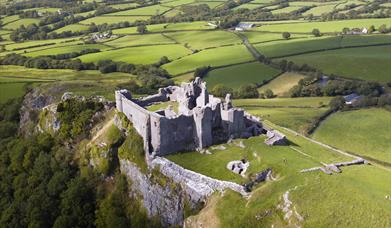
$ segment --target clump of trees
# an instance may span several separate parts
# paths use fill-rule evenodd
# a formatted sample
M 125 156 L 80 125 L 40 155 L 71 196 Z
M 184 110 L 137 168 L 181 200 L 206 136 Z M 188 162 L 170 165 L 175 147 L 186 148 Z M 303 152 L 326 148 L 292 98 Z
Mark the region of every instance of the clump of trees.
M 282 35 L 283 39 L 284 39 L 288 40 L 291 36 L 292 35 L 288 32 L 283 32 Z
M 194 78 L 198 77 L 202 78 L 206 76 L 211 69 L 211 67 L 209 66 L 203 66 L 205 67 L 200 67 L 196 68 L 195 72 L 194 73 Z
M 237 90 L 234 90 L 222 84 L 216 84 L 218 85 L 214 86 L 210 92 L 214 95 L 220 97 L 225 97 L 227 93 L 228 94 L 232 94 L 234 98 L 259 98 L 260 96 L 256 85 L 254 84 L 248 84 L 240 86 Z

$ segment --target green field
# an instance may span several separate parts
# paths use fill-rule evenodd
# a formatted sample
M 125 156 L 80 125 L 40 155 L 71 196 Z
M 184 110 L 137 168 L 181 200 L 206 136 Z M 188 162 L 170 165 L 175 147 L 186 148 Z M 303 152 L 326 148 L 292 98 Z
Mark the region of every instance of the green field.
M 189 50 L 180 45 L 170 44 L 171 45 L 166 45 L 146 46 L 138 47 L 124 48 L 108 51 L 90 54 L 84 55 L 78 58 L 83 61 L 88 62 L 96 62 L 100 60 L 105 60 L 122 61 L 135 64 L 151 64 L 159 61 L 161 57 L 166 56 L 170 59 L 173 60 L 191 53 Z
M 138 6 L 140 4 L 136 3 L 124 3 L 122 4 L 118 4 L 108 5 L 111 7 L 117 9 L 124 9 Z
M 291 6 L 287 7 L 279 9 L 273 10 L 272 13 L 275 14 L 288 13 L 292 12 L 301 8 L 300 6 Z
M 68 25 L 54 31 L 55 32 L 59 33 L 67 31 L 78 32 L 88 30 L 89 27 L 85 25 L 79 24 L 70 24 L 72 25 Z
M 273 33 L 257 32 L 250 31 L 242 33 L 248 38 L 249 42 L 254 44 L 257 43 L 268 42 L 272 41 L 276 41 L 280 40 L 282 41 L 284 40 L 281 34 L 277 33 Z M 308 35 L 298 34 L 291 34 L 291 39 L 304 38 L 308 37 Z
M 232 9 L 248 9 L 250 10 L 262 7 L 264 5 L 258 4 L 250 4 L 246 3 L 248 4 L 242 4 L 237 7 L 236 7 Z
M 291 72 L 287 72 L 279 76 L 260 88 L 258 92 L 263 93 L 268 89 L 272 90 L 275 95 L 280 96 L 288 96 L 289 91 L 293 86 L 297 85 L 300 80 L 307 77 L 301 74 Z
M 343 28 L 348 27 L 348 28 L 367 27 L 367 28 L 372 25 L 376 27 L 381 26 L 379 25 L 385 24 L 390 25 L 390 20 L 387 18 L 382 18 L 378 19 L 363 19 L 345 20 L 337 21 L 317 22 L 299 23 L 277 24 L 261 26 L 256 28 L 256 30 L 263 31 L 281 32 L 302 33 L 311 33 L 312 29 L 317 28 L 323 33 L 330 32 L 328 33 L 337 32 L 341 32 Z
M 82 24 L 88 25 L 92 23 L 94 23 L 98 25 L 100 24 L 104 24 L 105 23 L 110 24 L 128 21 L 129 22 L 134 22 L 137 20 L 145 20 L 149 19 L 149 16 L 99 16 L 91 18 L 90 18 L 79 22 Z
M 69 42 L 75 41 L 80 42 L 78 37 L 70 37 L 72 38 L 53 39 L 45 40 L 41 40 L 29 41 L 18 43 L 13 43 L 5 46 L 6 50 L 12 50 L 19 49 L 17 50 L 24 49 L 32 49 L 39 46 L 39 49 L 50 47 L 57 44 L 66 45 L 73 44 Z
M 51 55 L 64 54 L 74 52 L 79 52 L 86 49 L 98 49 L 102 51 L 103 51 L 110 48 L 106 46 L 101 44 L 84 44 L 80 45 L 74 45 L 59 47 L 50 48 L 42 50 L 31 52 L 26 53 L 25 55 L 28 56 L 33 57 L 45 55 Z
M 285 58 L 299 64 L 304 64 L 304 63 L 322 70 L 325 74 L 334 74 L 346 77 L 372 81 L 387 82 L 391 81 L 391 68 L 390 64 L 391 58 L 390 51 L 391 53 L 391 45 L 381 46 L 355 48 L 351 48 L 319 52 L 289 57 Z
M 187 44 L 188 47 L 195 50 L 205 49 L 211 47 L 218 47 L 223 45 L 234 44 L 240 44 L 241 40 L 234 34 L 229 32 L 223 31 L 194 31 L 190 32 L 185 32 L 167 33 L 167 35 L 182 44 Z
M 356 154 L 386 162 L 391 163 L 391 112 L 383 109 L 373 109 L 364 109 L 355 111 L 339 112 L 328 117 L 319 127 L 314 133 L 313 138 L 328 144 L 344 150 L 350 151 Z
M 122 11 L 117 12 L 108 14 L 106 15 L 113 16 L 146 16 L 159 15 L 170 9 L 170 8 L 159 5 L 154 5 L 150 6 L 134 9 Z
M 208 66 L 219 66 L 228 65 L 236 63 L 240 63 L 249 61 L 254 60 L 252 56 L 243 45 L 235 45 L 237 46 L 232 46 L 210 49 L 205 50 L 182 58 L 167 64 L 163 65 L 163 68 L 173 75 L 176 75 L 192 71 L 199 67 Z
M 178 31 L 199 30 L 210 30 L 212 29 L 206 22 L 202 21 L 196 21 L 198 22 L 182 23 L 158 24 L 151 25 L 147 25 L 147 30 L 150 32 L 161 32 Z M 117 29 L 113 30 L 113 34 L 119 34 L 117 35 L 126 34 L 133 34 L 137 33 L 137 28 L 135 27 L 131 27 L 127 28 Z
M 4 83 L 0 82 L 0 104 L 3 103 L 4 103 L 10 99 L 14 98 L 18 98 L 23 96 L 25 92 L 27 83 Z
M 132 46 L 143 45 L 164 44 L 168 44 L 173 43 L 175 42 L 171 40 L 160 34 L 145 34 L 141 35 L 126 36 L 104 43 L 106 44 L 117 48 L 121 47 Z
M 218 84 L 222 84 L 231 88 L 238 89 L 241 85 L 250 84 L 261 84 L 265 81 L 269 80 L 274 77 L 280 73 L 280 71 L 258 62 L 254 62 L 252 63 L 248 63 L 226 67 L 210 71 L 204 79 L 207 83 L 208 88 L 211 89 Z
M 322 14 L 331 12 L 335 9 L 335 5 L 324 5 L 322 6 L 318 6 L 311 9 L 303 13 L 304 16 L 310 15 L 311 14 L 315 16 L 321 16 Z
M 40 20 L 41 19 L 31 18 L 22 18 L 24 19 L 20 19 L 5 25 L 5 26 L 2 27 L 5 29 L 10 29 L 14 30 L 18 28 L 22 25 L 26 26 L 26 27 L 31 24 L 38 24 Z
M 2 23 L 3 25 L 17 20 L 19 19 L 19 15 L 11 15 L 13 16 L 8 16 L 1 18 Z
M 327 97 L 316 97 L 312 98 L 284 98 L 262 99 L 234 99 L 234 105 L 242 108 L 254 115 L 261 117 L 261 118 L 272 122 L 281 126 L 293 129 L 302 133 L 307 128 L 314 118 L 319 116 L 328 110 L 327 106 L 331 98 Z

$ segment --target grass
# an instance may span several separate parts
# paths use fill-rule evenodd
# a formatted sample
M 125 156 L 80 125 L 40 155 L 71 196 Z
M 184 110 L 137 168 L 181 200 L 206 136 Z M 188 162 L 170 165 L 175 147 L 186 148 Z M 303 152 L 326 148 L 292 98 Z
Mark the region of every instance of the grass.
M 206 22 L 202 21 L 198 21 L 196 22 L 192 22 L 188 23 L 188 22 L 175 23 L 165 24 L 161 24 L 147 25 L 147 30 L 150 32 L 164 32 L 179 31 L 200 30 L 209 30 L 213 29 L 209 26 L 208 26 Z M 113 30 L 113 34 L 119 34 L 117 35 L 126 34 L 136 34 L 137 32 L 137 28 L 135 27 L 131 27 L 127 28 L 117 29 Z
M 234 8 L 233 9 L 233 10 L 240 9 L 248 9 L 250 10 L 262 7 L 262 5 L 260 4 L 250 4 L 246 3 L 248 4 L 242 4 Z
M 252 56 L 243 45 L 238 45 L 234 46 L 231 46 L 212 49 L 205 50 L 182 58 L 162 66 L 166 70 L 173 75 L 177 75 L 183 73 L 194 71 L 196 68 L 204 66 L 218 66 L 229 65 L 231 64 L 245 62 L 253 60 Z
M 179 103 L 177 102 L 171 101 L 167 101 L 169 102 L 162 102 L 157 104 L 153 104 L 153 105 L 147 107 L 147 110 L 154 112 L 158 111 L 159 110 L 163 110 L 167 108 L 169 107 L 167 106 L 172 106 L 174 111 L 174 112 L 178 113 L 178 109 Z
M 286 96 L 290 95 L 288 93 L 290 89 L 294 86 L 298 84 L 298 83 L 301 79 L 305 78 L 305 76 L 301 74 L 291 72 L 287 72 L 279 76 L 260 88 L 259 91 L 261 93 L 265 92 L 268 89 L 272 90 L 275 95 L 280 96 Z
M 159 15 L 170 9 L 170 8 L 159 5 L 151 5 L 153 6 L 141 7 L 139 8 L 122 11 L 117 12 L 108 14 L 106 15 L 115 16 L 141 16 L 148 16 Z
M 353 28 L 360 27 L 358 28 L 364 27 L 368 27 L 372 25 L 378 27 L 383 24 L 390 24 L 390 23 L 388 18 L 382 18 L 378 19 L 363 19 L 345 20 L 337 21 L 317 22 L 299 23 L 277 24 L 261 26 L 256 28 L 256 30 L 263 31 L 280 32 L 303 33 L 311 33 L 312 29 L 317 28 L 324 33 L 341 32 L 344 27 Z
M 140 35 L 126 36 L 104 43 L 106 44 L 117 48 L 121 47 L 132 46 L 142 45 L 163 44 L 168 44 L 173 43 L 175 42 L 167 38 L 161 34 L 143 34 L 145 35 Z
M 31 24 L 38 24 L 40 20 L 41 19 L 31 18 L 22 18 L 24 19 L 20 19 L 5 25 L 5 26 L 2 27 L 5 29 L 10 29 L 14 30 L 18 28 L 22 25 L 24 25 L 26 27 Z
M 182 5 L 187 4 L 194 2 L 194 0 L 179 0 L 173 1 L 169 0 L 171 1 L 162 1 L 161 4 L 165 6 L 169 6 L 174 7 Z
M 80 45 L 71 45 L 67 46 L 50 48 L 42 50 L 32 52 L 28 52 L 28 53 L 24 55 L 28 56 L 33 57 L 45 55 L 53 55 L 69 53 L 74 52 L 79 52 L 86 49 L 99 49 L 102 51 L 109 48 L 107 46 L 100 44 L 84 44 Z
M 292 12 L 301 8 L 300 6 L 289 6 L 284 8 L 273 10 L 272 13 L 275 14 L 288 13 Z
M 301 65 L 304 63 L 322 70 L 325 74 L 334 74 L 346 77 L 372 81 L 387 82 L 391 81 L 391 68 L 389 64 L 391 60 L 391 55 L 389 54 L 391 50 L 391 45 L 385 46 L 366 47 L 358 48 L 353 48 L 336 50 L 319 52 L 289 57 L 287 59 Z
M 157 62 L 162 56 L 166 56 L 170 59 L 175 59 L 181 57 L 190 53 L 190 51 L 183 47 L 179 45 L 173 44 L 166 45 L 146 46 L 138 47 L 124 48 L 108 51 L 90 54 L 84 55 L 78 58 L 83 61 L 88 62 L 96 62 L 100 60 L 105 60 L 122 61 L 135 64 L 151 64 Z
M 139 5 L 138 3 L 125 3 L 121 4 L 117 4 L 109 5 L 111 7 L 117 9 L 124 9 L 132 7 L 135 7 Z
M 303 16 L 306 16 L 311 14 L 315 16 L 321 16 L 322 14 L 331 12 L 335 9 L 335 5 L 330 4 L 330 5 L 317 6 L 317 7 L 312 8 L 309 10 L 303 13 Z
M 244 32 L 243 34 L 247 37 L 251 44 L 264 42 L 275 41 L 281 40 L 282 41 L 284 40 L 282 36 L 282 34 L 276 33 L 270 33 L 258 32 L 254 32 L 248 31 L 250 32 Z M 300 34 L 291 34 L 291 39 L 302 38 L 308 37 L 306 35 Z
M 231 88 L 238 89 L 241 85 L 250 84 L 261 84 L 265 81 L 269 80 L 274 77 L 280 73 L 280 71 L 268 66 L 258 62 L 254 62 L 252 63 L 248 63 L 226 67 L 217 69 L 210 71 L 204 79 L 207 83 L 209 89 L 211 89 L 218 84 L 222 84 Z
M 187 44 L 188 47 L 195 50 L 205 49 L 211 47 L 218 47 L 223 45 L 234 44 L 238 44 L 242 41 L 234 34 L 229 32 L 223 31 L 192 31 L 190 32 L 185 32 L 167 33 L 167 35 L 182 44 Z
M 285 98 L 263 99 L 242 99 L 234 100 L 234 105 L 243 108 L 252 114 L 281 126 L 293 129 L 302 133 L 312 121 L 315 118 L 323 114 L 328 108 L 324 105 L 327 105 L 331 98 L 327 97 L 317 97 L 315 98 Z
M 54 31 L 58 33 L 59 33 L 67 31 L 77 32 L 82 31 L 88 30 L 89 27 L 85 25 L 79 24 L 71 24 L 69 25 L 68 25 L 64 27 L 60 28 Z
M 70 41 L 77 41 L 80 39 L 78 38 L 73 37 L 71 38 L 53 39 L 45 40 L 41 40 L 29 41 L 18 43 L 13 43 L 5 46 L 7 50 L 22 49 L 30 48 L 38 46 L 41 46 L 40 48 L 47 48 L 42 46 L 48 46 L 56 44 L 69 44 Z
M 25 94 L 26 90 L 27 83 L 1 83 L 1 80 L 0 83 L 0 104 L 3 103 L 4 103 L 10 99 L 14 98 L 18 98 L 23 96 Z
M 383 109 L 372 108 L 353 111 L 341 112 L 334 114 L 325 120 L 314 133 L 313 138 L 339 148 L 356 153 L 356 154 L 386 162 L 391 163 L 391 112 Z
M 94 23 L 98 25 L 103 24 L 105 23 L 110 24 L 128 21 L 129 22 L 134 22 L 137 20 L 148 20 L 149 18 L 149 16 L 99 16 L 91 18 L 78 22 L 81 24 L 88 25 L 92 23 Z

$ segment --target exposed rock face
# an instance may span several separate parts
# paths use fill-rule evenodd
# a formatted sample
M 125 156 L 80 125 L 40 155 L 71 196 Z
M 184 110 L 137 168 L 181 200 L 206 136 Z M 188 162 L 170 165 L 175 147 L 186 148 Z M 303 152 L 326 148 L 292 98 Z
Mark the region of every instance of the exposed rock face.
M 121 172 L 127 176 L 131 180 L 132 186 L 131 184 L 132 193 L 141 195 L 143 200 L 144 207 L 145 207 L 150 217 L 159 216 L 164 226 L 175 225 L 182 225 L 184 219 L 183 196 L 182 192 L 175 192 L 168 186 L 163 187 L 156 183 L 153 183 L 149 177 L 140 171 L 137 165 L 127 160 L 120 160 L 120 166 Z
M 233 172 L 240 175 L 245 176 L 245 173 L 250 164 L 248 161 L 241 160 L 239 161 L 232 161 L 227 164 L 227 169 L 228 169 Z

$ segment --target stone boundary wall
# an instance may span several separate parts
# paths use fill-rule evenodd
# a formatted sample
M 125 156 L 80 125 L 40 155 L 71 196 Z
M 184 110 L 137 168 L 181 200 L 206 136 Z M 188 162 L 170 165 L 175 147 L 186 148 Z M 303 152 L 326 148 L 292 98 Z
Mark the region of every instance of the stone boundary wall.
M 184 168 L 172 162 L 165 158 L 161 157 L 156 157 L 150 161 L 150 166 L 154 168 L 159 167 L 161 173 L 170 178 L 175 182 L 180 183 L 184 185 L 186 191 L 194 202 L 206 200 L 205 199 L 209 196 L 215 191 L 219 191 L 221 192 L 227 189 L 230 189 L 241 194 L 243 196 L 248 196 L 248 194 L 245 190 L 244 186 L 231 182 L 218 180 L 190 170 Z

